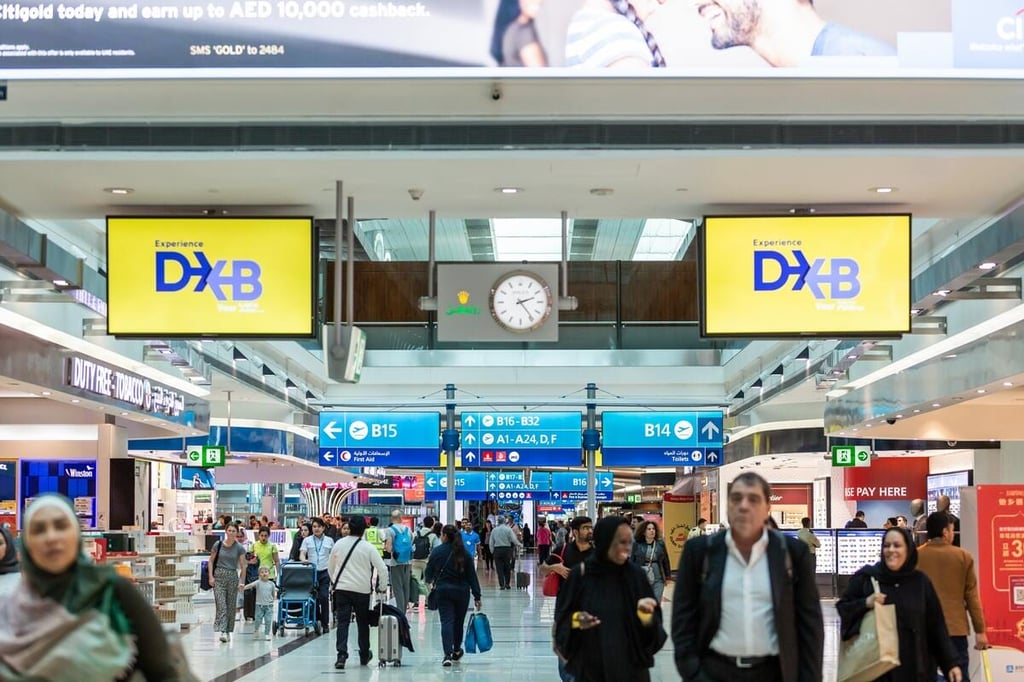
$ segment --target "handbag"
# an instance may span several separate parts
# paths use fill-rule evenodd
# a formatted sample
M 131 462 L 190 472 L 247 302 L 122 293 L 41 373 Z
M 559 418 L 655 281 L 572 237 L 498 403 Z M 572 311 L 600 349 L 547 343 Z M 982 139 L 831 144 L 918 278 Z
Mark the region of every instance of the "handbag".
M 897 625 L 896 606 L 891 604 L 877 604 L 865 613 L 860 624 L 860 632 L 855 636 L 841 643 L 838 670 L 838 682 L 869 682 L 875 680 L 891 670 L 900 666 L 899 653 L 899 635 Z M 880 593 L 880 588 L 876 579 L 871 577 L 874 594 Z
M 561 577 L 557 573 L 551 572 L 546 575 L 542 583 L 542 595 L 549 597 L 557 597 L 562 581 Z M 563 556 L 558 554 L 551 554 L 551 556 L 558 559 L 558 563 L 564 563 Z
M 655 550 L 655 545 L 652 545 L 649 550 L 646 561 L 643 566 L 643 570 L 647 578 L 649 583 L 653 585 L 658 579 L 658 578 L 653 561 Z
M 439 597 L 436 591 L 437 584 L 437 580 L 439 580 L 448 564 L 448 562 L 451 558 L 450 552 L 449 555 L 437 576 L 437 578 L 431 586 L 430 590 L 426 597 L 426 608 L 429 610 L 438 610 L 438 601 Z
M 475 651 L 471 651 L 467 648 L 470 653 L 485 653 L 493 648 L 493 639 L 489 619 L 486 614 L 480 612 L 472 614 L 468 627 L 468 632 L 472 632 L 474 637 Z

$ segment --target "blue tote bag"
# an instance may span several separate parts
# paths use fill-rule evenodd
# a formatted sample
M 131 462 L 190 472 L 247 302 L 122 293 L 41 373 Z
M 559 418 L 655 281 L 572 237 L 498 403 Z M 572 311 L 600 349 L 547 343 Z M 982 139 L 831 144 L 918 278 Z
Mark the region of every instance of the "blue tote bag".
M 470 618 L 467 628 L 464 648 L 469 653 L 483 653 L 489 651 L 493 646 L 493 640 L 489 620 L 486 614 L 482 613 L 473 613 Z

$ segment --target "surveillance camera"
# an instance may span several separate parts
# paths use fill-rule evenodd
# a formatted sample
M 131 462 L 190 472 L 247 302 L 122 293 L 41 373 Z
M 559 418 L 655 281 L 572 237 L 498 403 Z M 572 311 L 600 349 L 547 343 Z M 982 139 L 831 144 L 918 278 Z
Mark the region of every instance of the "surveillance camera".
M 954 447 L 958 444 L 956 440 L 947 440 L 946 442 L 948 447 Z
M 408 192 L 410 196 L 413 201 L 418 201 L 422 198 L 424 194 L 424 190 L 420 189 L 409 189 Z
M 897 422 L 897 418 L 890 417 L 885 420 L 888 425 L 893 425 Z
M 202 210 L 202 214 L 206 216 L 214 216 L 219 214 L 220 212 L 218 209 L 208 208 Z
M 501 88 L 497 85 L 493 85 L 491 92 L 491 99 L 494 101 L 498 101 L 502 99 L 503 95 Z

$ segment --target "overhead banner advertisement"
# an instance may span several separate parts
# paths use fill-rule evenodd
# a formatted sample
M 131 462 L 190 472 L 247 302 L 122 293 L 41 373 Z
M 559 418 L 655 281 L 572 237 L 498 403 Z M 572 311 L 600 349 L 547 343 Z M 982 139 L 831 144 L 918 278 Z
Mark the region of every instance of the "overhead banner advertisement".
M 235 337 L 312 337 L 314 333 L 314 229 L 311 218 L 198 218 L 176 217 L 107 217 L 108 295 L 108 333 L 115 336 L 152 338 L 228 336 Z
M 703 336 L 749 337 L 822 336 L 896 336 L 910 331 L 911 290 L 910 215 L 847 215 L 843 216 L 762 216 L 708 217 L 704 219 L 701 289 L 701 326 Z
M 626 68 L 638 75 L 719 76 L 767 76 L 780 69 L 818 77 L 913 75 L 917 77 L 979 76 L 991 70 L 1024 78 L 1023 41 L 1018 0 L 845 0 L 732 2 L 672 0 L 595 3 L 582 0 L 371 0 L 4 0 L 0 2 L 0 78 L 135 77 L 262 77 L 280 69 L 302 69 L 304 76 L 351 76 L 371 69 L 373 76 L 443 75 L 481 77 L 486 70 L 508 76 L 620 74 Z

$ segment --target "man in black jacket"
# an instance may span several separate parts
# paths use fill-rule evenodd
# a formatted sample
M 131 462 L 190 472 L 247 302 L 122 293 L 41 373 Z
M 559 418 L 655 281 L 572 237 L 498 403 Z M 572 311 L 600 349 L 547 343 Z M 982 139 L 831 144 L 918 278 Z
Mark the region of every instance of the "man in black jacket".
M 728 504 L 729 530 L 710 536 L 695 537 L 685 543 L 673 600 L 672 633 L 677 669 L 685 682 L 820 682 L 823 678 L 823 619 L 815 578 L 815 563 L 805 543 L 764 527 L 770 512 L 770 487 L 766 480 L 754 472 L 745 472 L 729 485 Z

